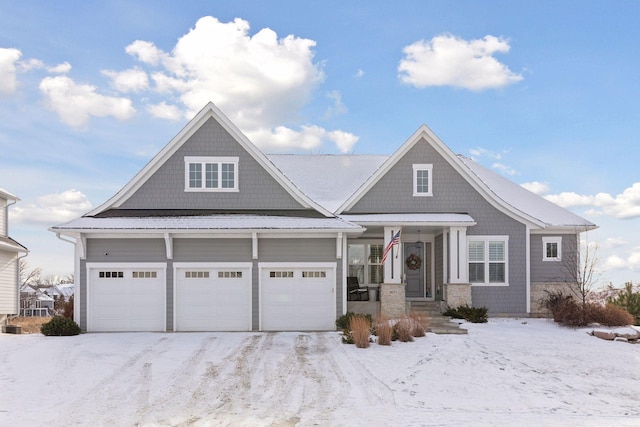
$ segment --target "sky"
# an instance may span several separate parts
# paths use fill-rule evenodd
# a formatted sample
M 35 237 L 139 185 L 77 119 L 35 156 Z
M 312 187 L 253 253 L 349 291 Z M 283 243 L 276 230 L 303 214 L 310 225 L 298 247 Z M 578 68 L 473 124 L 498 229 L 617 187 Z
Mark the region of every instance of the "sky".
M 10 236 L 29 248 L 28 265 L 42 268 L 44 273 L 64 275 L 73 272 L 73 246 L 59 240 L 47 228 L 80 216 L 103 203 L 125 185 L 208 101 L 212 101 L 264 152 L 391 154 L 424 123 L 455 152 L 470 158 L 600 226 L 582 237 L 597 248 L 600 283 L 621 286 L 627 281 L 640 282 L 640 174 L 636 165 L 640 155 L 640 70 L 639 28 L 640 3 L 633 1 L 399 1 L 272 1 L 68 1 L 28 1 L 0 3 L 0 186 L 22 199 L 10 209 Z

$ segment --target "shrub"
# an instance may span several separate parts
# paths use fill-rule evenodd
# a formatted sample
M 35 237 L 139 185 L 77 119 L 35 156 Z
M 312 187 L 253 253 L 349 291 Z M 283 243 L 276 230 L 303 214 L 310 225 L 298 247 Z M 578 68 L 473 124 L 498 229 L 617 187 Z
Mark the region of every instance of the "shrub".
M 350 322 L 352 317 L 357 315 L 352 312 L 347 312 L 346 314 L 342 315 L 336 319 L 335 323 L 338 329 L 343 331 L 350 329 Z M 359 314 L 356 316 L 361 316 L 365 318 L 372 324 L 373 322 L 372 316 L 368 314 Z
M 41 326 L 41 334 L 48 336 L 65 336 L 78 335 L 81 331 L 79 325 L 74 321 L 66 317 L 60 316 L 54 316 L 50 321 L 46 323 Z
M 594 321 L 607 326 L 625 326 L 633 324 L 635 319 L 631 314 L 624 309 L 613 304 L 608 304 L 604 306 L 594 306 L 597 310 L 594 310 Z
M 429 318 L 423 313 L 412 311 L 410 315 L 411 325 L 412 326 L 411 335 L 415 337 L 423 337 L 426 335 L 426 331 L 429 325 Z
M 393 326 L 389 320 L 380 316 L 376 321 L 374 331 L 378 338 L 377 342 L 380 345 L 390 345 L 393 338 L 393 334 L 394 330 Z
M 397 320 L 393 327 L 394 334 L 397 340 L 403 342 L 408 342 L 413 341 L 413 337 L 411 333 L 412 331 L 412 322 L 409 318 L 405 317 Z
M 442 314 L 453 318 L 462 319 L 466 320 L 472 323 L 486 323 L 488 320 L 488 309 L 485 307 L 478 307 L 480 308 L 471 307 L 465 304 L 454 308 L 448 307 L 446 311 Z
M 369 342 L 371 330 L 371 323 L 365 316 L 357 315 L 353 315 L 350 320 L 350 330 L 352 338 L 355 344 L 359 348 L 365 348 L 369 347 Z
M 631 282 L 627 282 L 624 289 L 615 296 L 609 297 L 607 300 L 608 302 L 624 309 L 634 317 L 634 325 L 640 325 L 640 291 L 634 292 L 633 286 Z

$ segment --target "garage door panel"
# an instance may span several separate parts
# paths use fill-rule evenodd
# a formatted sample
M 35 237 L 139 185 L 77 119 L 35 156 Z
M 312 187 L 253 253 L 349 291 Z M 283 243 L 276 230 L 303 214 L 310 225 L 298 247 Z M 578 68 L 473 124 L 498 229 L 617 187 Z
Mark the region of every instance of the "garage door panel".
M 330 330 L 335 328 L 335 269 L 327 267 L 264 267 L 261 271 L 261 318 L 263 330 Z
M 194 278 L 189 272 L 193 267 L 177 269 L 176 296 L 176 330 L 183 331 L 246 331 L 251 329 L 251 276 L 249 267 L 236 268 L 232 271 L 214 267 L 204 269 L 199 267 L 205 277 Z
M 133 268 L 114 265 L 89 268 L 88 299 L 89 331 L 164 331 L 166 313 L 164 268 L 144 269 L 148 276 L 139 276 L 141 268 L 137 267 Z

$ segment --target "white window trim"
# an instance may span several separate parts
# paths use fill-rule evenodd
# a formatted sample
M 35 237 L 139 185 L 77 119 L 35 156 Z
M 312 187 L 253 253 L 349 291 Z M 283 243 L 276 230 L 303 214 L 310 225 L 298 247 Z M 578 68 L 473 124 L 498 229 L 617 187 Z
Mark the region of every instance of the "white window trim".
M 433 164 L 413 164 L 413 197 L 429 197 L 433 196 Z M 428 171 L 429 192 L 418 192 L 418 185 L 417 177 L 418 171 Z
M 185 192 L 239 192 L 239 187 L 238 183 L 239 179 L 239 171 L 238 167 L 239 159 L 238 157 L 220 157 L 198 156 L 184 156 L 185 168 Z M 205 164 L 211 164 L 213 163 L 218 164 L 218 183 L 219 187 L 215 188 L 209 188 L 205 187 L 205 174 L 206 168 Z M 201 187 L 193 188 L 189 186 L 189 164 L 200 163 L 202 167 Z M 222 188 L 222 164 L 234 164 L 234 187 L 230 188 Z
M 509 276 L 509 236 L 471 236 L 467 235 L 467 272 L 470 264 L 468 253 L 469 249 L 468 242 L 473 241 L 483 241 L 485 245 L 485 282 L 471 282 L 471 286 L 495 286 L 500 287 L 509 286 L 508 280 Z M 502 241 L 505 245 L 505 282 L 489 282 L 489 241 Z
M 562 260 L 562 236 L 554 236 L 552 237 L 543 237 L 542 240 L 543 243 L 542 248 L 543 252 L 542 257 L 542 261 L 546 261 L 557 262 Z M 557 246 L 557 257 L 547 257 L 547 244 L 556 242 Z

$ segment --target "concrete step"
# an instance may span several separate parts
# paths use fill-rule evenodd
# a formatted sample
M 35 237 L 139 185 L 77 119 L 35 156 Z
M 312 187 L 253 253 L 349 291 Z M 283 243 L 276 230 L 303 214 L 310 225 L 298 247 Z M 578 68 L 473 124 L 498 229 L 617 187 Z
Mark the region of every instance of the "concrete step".
M 442 307 L 440 302 L 424 301 L 411 301 L 411 311 L 423 313 L 429 317 L 429 323 L 428 332 L 439 334 L 467 334 L 467 330 L 460 328 L 458 323 L 452 322 L 450 318 L 441 314 Z

